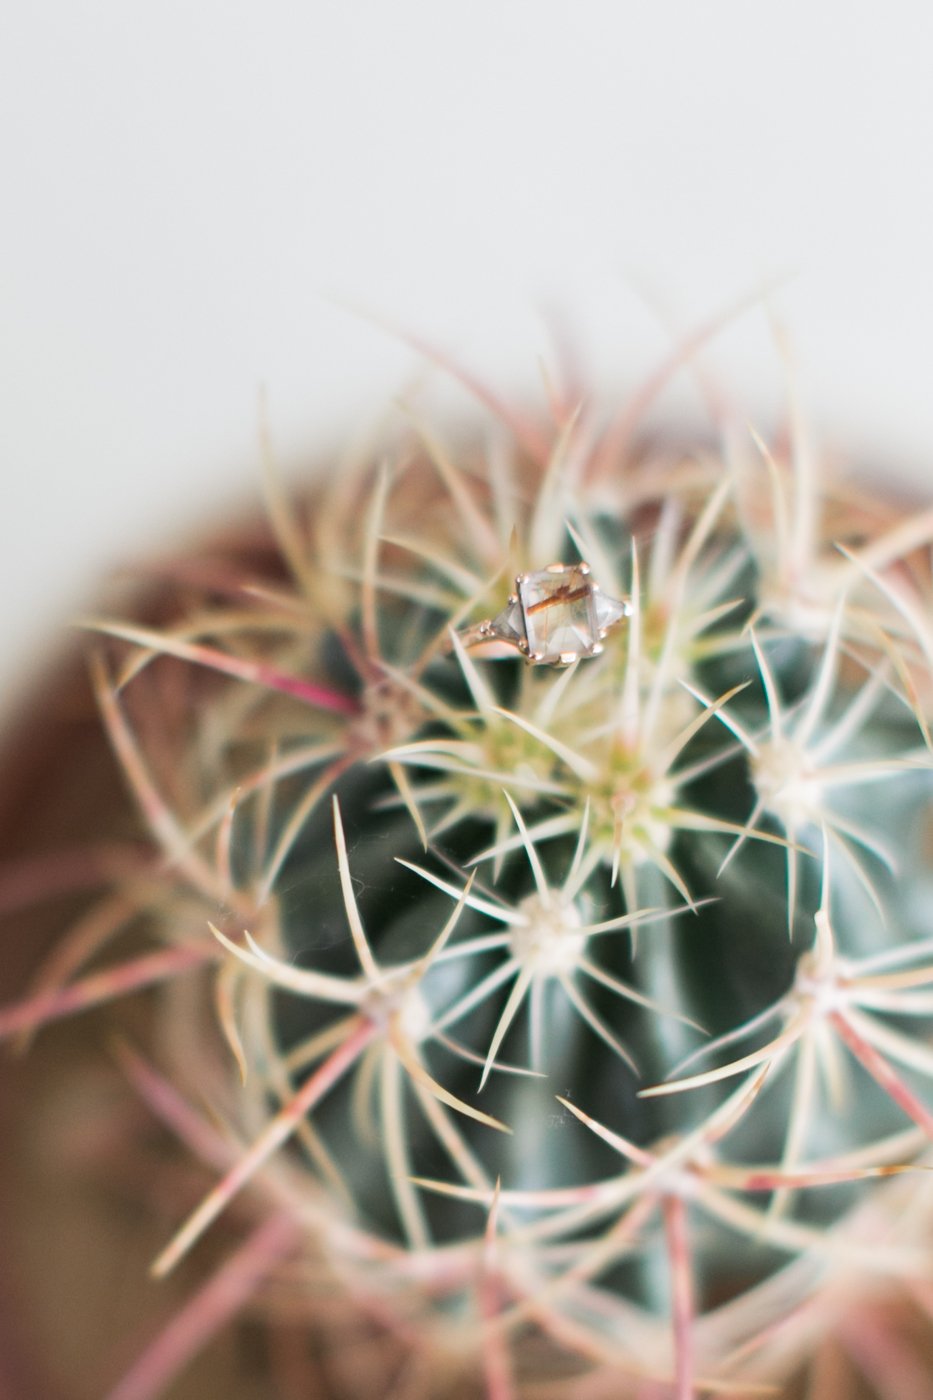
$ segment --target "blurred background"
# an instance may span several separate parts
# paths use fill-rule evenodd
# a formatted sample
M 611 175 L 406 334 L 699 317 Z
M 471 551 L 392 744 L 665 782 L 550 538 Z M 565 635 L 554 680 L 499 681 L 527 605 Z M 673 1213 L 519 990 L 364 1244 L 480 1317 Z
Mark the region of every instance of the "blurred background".
M 600 383 L 624 391 L 663 356 L 675 334 L 778 281 L 767 302 L 790 332 L 806 410 L 819 436 L 842 446 L 882 476 L 906 474 L 933 493 L 932 227 L 933 9 L 926 0 L 879 5 L 815 0 L 576 0 L 315 0 L 183 0 L 54 0 L 6 8 L 0 27 L 0 684 L 7 694 L 104 570 L 167 535 L 178 521 L 206 520 L 257 489 L 260 388 L 266 387 L 272 433 L 286 459 L 350 436 L 410 380 L 418 357 L 351 306 L 411 329 L 509 391 L 532 387 L 557 325 L 569 325 Z M 768 427 L 784 389 L 768 314 L 759 301 L 716 340 L 709 362 Z

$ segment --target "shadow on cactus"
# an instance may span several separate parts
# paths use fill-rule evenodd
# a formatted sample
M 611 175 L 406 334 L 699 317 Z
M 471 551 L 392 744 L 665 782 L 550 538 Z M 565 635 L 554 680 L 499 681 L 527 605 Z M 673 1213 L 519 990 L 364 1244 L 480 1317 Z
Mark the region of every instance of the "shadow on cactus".
M 153 1272 L 191 1268 L 191 1297 L 112 1388 L 111 1400 L 156 1398 L 218 1330 L 246 1314 L 291 1337 L 288 1378 L 264 1394 L 533 1397 L 750 1395 L 789 1384 L 820 1395 L 887 1394 L 892 1366 L 933 1394 L 922 1359 L 933 1311 L 930 1283 L 933 973 L 929 848 L 933 514 L 897 516 L 853 488 L 824 480 L 799 433 L 775 446 L 728 431 L 723 450 L 636 441 L 628 410 L 608 423 L 559 403 L 545 428 L 498 406 L 488 436 L 444 442 L 416 420 L 370 462 L 352 462 L 305 498 L 287 499 L 270 476 L 270 518 L 284 568 L 233 551 L 174 568 L 159 624 L 95 619 L 92 668 L 102 716 L 152 847 L 107 877 L 20 1001 L 0 1011 L 0 1032 L 21 1040 L 70 1013 L 104 1006 L 111 1037 L 128 993 L 151 987 L 149 1030 L 123 1029 L 112 1042 L 126 1079 L 181 1146 L 162 1155 L 174 1225 Z

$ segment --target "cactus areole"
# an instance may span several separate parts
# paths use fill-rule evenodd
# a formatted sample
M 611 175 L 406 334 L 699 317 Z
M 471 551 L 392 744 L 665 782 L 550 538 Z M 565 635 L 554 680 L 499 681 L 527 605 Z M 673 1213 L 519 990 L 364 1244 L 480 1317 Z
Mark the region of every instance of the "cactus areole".
M 292 1363 L 308 1394 L 507 1397 L 743 1395 L 816 1377 L 828 1347 L 839 1363 L 819 1395 L 869 1394 L 892 1353 L 919 1367 L 931 1334 L 933 905 L 930 858 L 933 511 L 901 514 L 831 475 L 798 433 L 767 443 L 743 429 L 692 446 L 642 440 L 623 413 L 605 418 L 566 407 L 545 424 L 504 409 L 472 435 L 404 427 L 368 462 L 351 461 L 294 497 L 269 473 L 270 548 L 221 547 L 167 573 L 157 616 L 112 610 L 86 621 L 99 710 L 141 823 L 132 860 L 110 860 L 34 984 L 0 1012 L 4 1036 L 53 1035 L 65 1015 L 96 1014 L 128 1085 L 178 1144 L 162 1151 L 164 1236 L 153 1273 L 190 1275 L 191 1302 L 145 1345 L 113 1396 L 170 1396 L 174 1378 L 219 1328 L 249 1317 L 294 1341 Z M 148 1005 L 148 1033 L 120 1018 Z

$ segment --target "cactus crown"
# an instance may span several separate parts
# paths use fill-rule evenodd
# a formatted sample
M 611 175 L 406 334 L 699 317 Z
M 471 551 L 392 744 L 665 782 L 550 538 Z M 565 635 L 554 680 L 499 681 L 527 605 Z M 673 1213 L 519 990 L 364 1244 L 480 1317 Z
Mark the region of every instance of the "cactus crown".
M 221 1219 L 265 1246 L 252 1302 L 323 1313 L 335 1295 L 413 1394 L 543 1394 L 586 1373 L 594 1394 L 677 1394 L 782 1380 L 880 1284 L 909 1292 L 921 1274 L 922 1155 L 931 1132 L 933 940 L 924 905 L 931 657 L 930 516 L 892 519 L 855 491 L 822 481 L 802 441 L 728 451 L 633 445 L 626 414 L 605 428 L 560 410 L 550 431 L 510 414 L 486 444 L 449 447 L 421 428 L 397 442 L 388 467 L 356 464 L 297 504 L 272 491 L 271 522 L 290 577 L 247 576 L 238 560 L 183 582 L 164 626 L 104 622 L 94 673 L 107 727 L 159 855 L 124 885 L 131 912 L 102 939 L 119 951 L 112 989 L 154 981 L 174 1034 L 161 1036 L 162 1074 L 124 1046 L 126 1072 L 218 1177 L 155 1264 L 165 1274 Z M 180 1128 L 196 1091 L 224 1121 Z M 186 991 L 194 968 L 204 971 L 213 1011 Z M 375 1393 L 363 1359 L 352 1393 Z

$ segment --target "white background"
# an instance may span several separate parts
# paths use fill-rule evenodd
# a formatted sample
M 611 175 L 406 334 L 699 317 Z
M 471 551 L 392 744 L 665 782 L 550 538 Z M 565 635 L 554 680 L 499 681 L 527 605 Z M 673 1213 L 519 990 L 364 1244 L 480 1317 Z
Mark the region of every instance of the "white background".
M 256 483 L 258 387 L 268 386 L 273 427 L 286 455 L 353 430 L 407 381 L 412 352 L 334 300 L 348 300 L 427 336 L 506 388 L 529 385 L 548 342 L 541 308 L 557 306 L 577 329 L 603 379 L 625 388 L 670 344 L 649 301 L 663 301 L 675 327 L 686 328 L 777 274 L 791 274 L 772 301 L 792 335 L 808 412 L 821 433 L 873 461 L 880 476 L 906 465 L 933 495 L 933 236 L 933 5 L 789 0 L 575 0 L 320 0 L 309 4 L 223 0 L 42 0 L 5 7 L 0 48 L 0 674 L 5 689 L 80 602 L 97 572 Z M 765 312 L 755 310 L 720 341 L 714 362 L 765 416 L 780 399 L 780 372 Z

